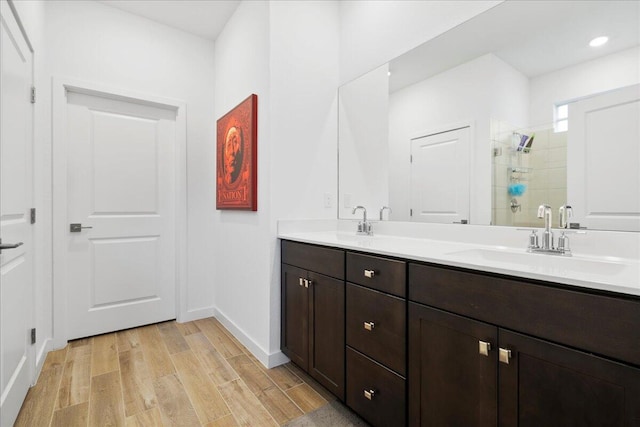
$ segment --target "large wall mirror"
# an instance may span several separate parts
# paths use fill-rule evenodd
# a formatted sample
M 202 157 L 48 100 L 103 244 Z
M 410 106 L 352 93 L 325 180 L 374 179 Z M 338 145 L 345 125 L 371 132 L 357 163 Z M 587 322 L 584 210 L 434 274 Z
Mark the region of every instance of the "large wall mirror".
M 549 204 L 555 212 L 564 204 L 572 205 L 574 226 L 609 230 L 640 231 L 640 1 L 507 1 L 339 88 L 339 219 L 354 219 L 353 207 L 363 204 L 374 218 L 385 205 L 384 220 L 484 224 L 511 226 L 541 226 L 536 212 L 540 204 Z

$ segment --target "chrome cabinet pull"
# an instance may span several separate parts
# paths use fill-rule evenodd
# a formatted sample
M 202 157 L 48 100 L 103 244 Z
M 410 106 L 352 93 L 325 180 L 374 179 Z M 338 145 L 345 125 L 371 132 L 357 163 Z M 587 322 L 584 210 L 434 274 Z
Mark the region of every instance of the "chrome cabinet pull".
M 373 400 L 373 399 L 375 395 L 375 391 L 372 389 L 366 390 L 365 388 L 364 393 L 364 397 L 369 400 Z
M 299 286 L 304 286 L 304 281 L 305 279 L 301 277 L 299 279 Z
M 364 276 L 368 278 L 373 278 L 375 274 L 375 271 L 373 270 L 369 270 L 365 269 L 364 272 Z
M 484 356 L 489 356 L 489 352 L 491 349 L 491 345 L 489 342 L 485 342 L 480 340 L 479 343 L 479 354 L 483 355 Z
M 374 322 L 364 322 L 364 329 L 370 331 L 374 330 L 375 324 Z
M 500 362 L 505 364 L 509 364 L 512 356 L 511 354 L 511 350 L 506 349 L 502 348 L 499 348 L 499 360 Z
M 311 286 L 313 282 L 312 281 L 312 280 L 305 279 L 305 288 L 309 288 L 309 286 Z

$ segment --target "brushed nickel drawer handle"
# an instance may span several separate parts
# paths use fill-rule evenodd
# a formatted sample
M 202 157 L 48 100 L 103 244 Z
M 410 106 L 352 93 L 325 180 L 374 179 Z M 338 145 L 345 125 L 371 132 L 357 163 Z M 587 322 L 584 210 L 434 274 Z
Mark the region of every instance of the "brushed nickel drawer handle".
M 371 400 L 373 399 L 375 395 L 375 391 L 372 389 L 368 389 L 370 390 L 364 390 L 364 397 L 369 400 Z
M 304 281 L 305 279 L 301 277 L 299 279 L 299 286 L 304 286 Z
M 373 270 L 369 270 L 365 269 L 364 272 L 364 276 L 368 278 L 373 278 L 375 274 L 375 271 Z
M 374 322 L 364 322 L 364 329 L 370 331 L 374 330 L 375 324 Z
M 489 342 L 479 341 L 479 354 L 486 356 L 488 356 L 491 349 L 491 345 Z
M 505 364 L 509 364 L 510 362 L 511 356 L 512 358 L 511 350 L 506 349 L 502 348 L 499 348 L 499 360 L 500 362 Z

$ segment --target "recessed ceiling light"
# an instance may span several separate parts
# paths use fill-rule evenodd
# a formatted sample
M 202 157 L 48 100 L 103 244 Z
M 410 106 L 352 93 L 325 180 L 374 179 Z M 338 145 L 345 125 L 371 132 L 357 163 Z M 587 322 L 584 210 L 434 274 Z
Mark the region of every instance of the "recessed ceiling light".
M 391 71 L 388 71 L 388 76 L 391 76 Z
M 589 45 L 592 47 L 598 47 L 603 45 L 608 42 L 608 37 L 604 36 L 600 36 L 602 37 L 597 37 L 590 41 Z

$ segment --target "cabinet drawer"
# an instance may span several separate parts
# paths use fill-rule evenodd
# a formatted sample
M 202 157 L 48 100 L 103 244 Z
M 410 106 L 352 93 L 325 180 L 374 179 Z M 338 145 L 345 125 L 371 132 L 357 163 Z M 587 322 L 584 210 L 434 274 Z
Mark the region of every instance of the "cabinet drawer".
M 347 344 L 404 376 L 406 372 L 406 300 L 352 284 L 347 284 L 346 297 L 346 326 Z
M 347 253 L 347 281 L 402 297 L 406 297 L 406 263 L 403 261 L 393 260 L 380 257 L 351 253 Z
M 347 405 L 374 426 L 401 426 L 406 425 L 405 406 L 405 379 L 356 351 L 347 346 L 347 394 L 346 401 Z
M 409 264 L 409 299 L 418 302 L 524 333 L 634 364 L 640 366 L 640 300 L 610 297 L 554 287 L 539 283 L 502 276 L 480 274 L 420 264 Z
M 344 279 L 345 273 L 345 252 L 341 250 L 308 244 L 283 240 L 281 243 L 281 261 L 286 264 L 292 265 L 323 274 L 340 279 Z

